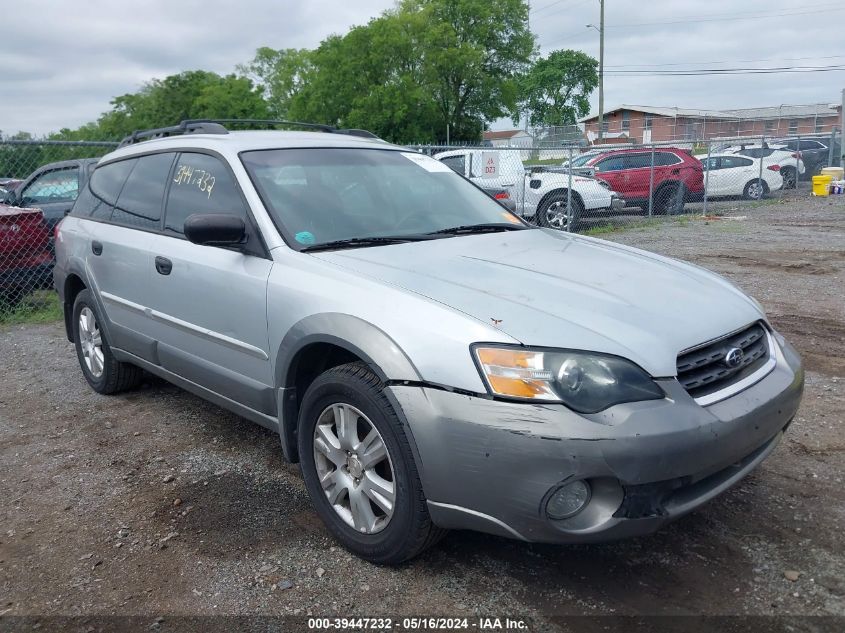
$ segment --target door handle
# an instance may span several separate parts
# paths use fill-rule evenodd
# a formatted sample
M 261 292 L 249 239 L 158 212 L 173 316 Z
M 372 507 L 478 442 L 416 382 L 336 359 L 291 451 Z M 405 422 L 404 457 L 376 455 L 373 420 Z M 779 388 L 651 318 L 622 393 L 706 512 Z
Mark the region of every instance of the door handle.
M 164 275 L 169 275 L 172 270 L 172 264 L 171 260 L 161 256 L 155 256 L 155 266 L 158 273 Z
M 101 255 L 103 250 L 103 246 L 101 242 L 97 241 L 92 241 L 91 247 L 93 254 L 97 256 Z

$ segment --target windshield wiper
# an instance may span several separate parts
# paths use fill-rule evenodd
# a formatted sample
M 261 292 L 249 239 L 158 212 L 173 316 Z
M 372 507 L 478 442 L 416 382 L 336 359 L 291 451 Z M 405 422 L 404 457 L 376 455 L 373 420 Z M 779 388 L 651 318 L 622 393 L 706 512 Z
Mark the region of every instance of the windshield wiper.
M 336 240 L 318 244 L 310 245 L 299 250 L 302 252 L 308 252 L 348 248 L 385 245 L 428 240 L 434 239 L 430 234 L 422 234 L 416 235 L 412 234 L 410 235 L 384 236 L 358 237 Z
M 503 223 L 487 223 L 483 224 L 463 225 L 439 230 L 428 233 L 427 235 L 453 235 L 479 233 L 485 233 L 506 231 L 521 230 L 530 228 L 521 224 Z

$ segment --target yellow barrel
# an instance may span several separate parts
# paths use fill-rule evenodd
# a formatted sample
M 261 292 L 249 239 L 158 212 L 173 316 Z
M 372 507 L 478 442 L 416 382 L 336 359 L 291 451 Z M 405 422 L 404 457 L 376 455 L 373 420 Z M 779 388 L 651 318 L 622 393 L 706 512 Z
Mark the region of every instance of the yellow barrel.
M 845 169 L 842 167 L 824 167 L 820 172 L 821 175 L 825 175 L 830 176 L 833 182 L 839 181 L 845 179 Z
M 832 182 L 832 177 L 829 175 L 812 176 L 812 194 L 815 196 L 828 196 L 829 194 L 830 183 Z

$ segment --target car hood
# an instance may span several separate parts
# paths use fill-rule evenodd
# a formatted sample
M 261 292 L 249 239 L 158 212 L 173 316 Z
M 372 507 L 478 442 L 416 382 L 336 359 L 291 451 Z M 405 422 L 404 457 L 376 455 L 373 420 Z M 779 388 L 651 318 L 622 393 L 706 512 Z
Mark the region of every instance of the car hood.
M 676 375 L 676 356 L 680 351 L 728 333 L 764 317 L 753 301 L 724 279 L 699 267 L 597 239 L 537 229 L 513 232 L 468 236 L 371 248 L 315 253 L 314 256 L 360 274 L 426 297 L 490 325 L 525 345 L 588 350 L 620 355 L 637 363 L 656 378 Z M 408 315 L 409 326 L 413 326 L 413 315 Z

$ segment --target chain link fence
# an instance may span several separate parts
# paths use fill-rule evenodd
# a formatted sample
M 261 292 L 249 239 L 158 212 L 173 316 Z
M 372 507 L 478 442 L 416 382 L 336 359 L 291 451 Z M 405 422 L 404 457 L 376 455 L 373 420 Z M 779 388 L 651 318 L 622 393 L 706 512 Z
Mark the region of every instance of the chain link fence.
M 570 231 L 598 232 L 691 214 L 714 215 L 746 210 L 789 196 L 811 196 L 812 177 L 831 171 L 830 185 L 841 184 L 842 172 L 826 168 L 842 166 L 842 141 L 839 129 L 825 134 L 728 136 L 702 140 L 683 139 L 645 144 L 620 143 L 588 146 L 571 128 L 549 130 L 544 144 L 512 147 L 419 145 L 410 147 L 438 159 L 526 219 L 541 226 Z M 112 142 L 0 140 L 0 324 L 28 311 L 39 310 L 52 301 L 53 229 L 72 206 L 98 158 L 116 147 Z M 815 185 L 816 194 L 829 192 L 822 184 Z
M 718 214 L 768 203 L 790 195 L 811 195 L 813 177 L 829 172 L 833 186 L 842 179 L 841 171 L 826 169 L 842 164 L 841 133 L 835 129 L 828 133 L 804 135 L 722 137 L 700 141 L 676 140 L 644 144 L 617 143 L 588 146 L 581 144 L 551 149 L 547 146 L 487 147 L 465 147 L 418 145 L 412 148 L 436 158 L 470 180 L 528 220 L 541 226 L 573 231 L 595 231 L 685 214 Z
M 54 259 L 53 229 L 72 206 L 98 158 L 116 147 L 117 143 L 13 140 L 1 140 L 0 146 L 0 323 L 13 321 L 30 313 L 57 309 L 55 295 L 51 291 Z

